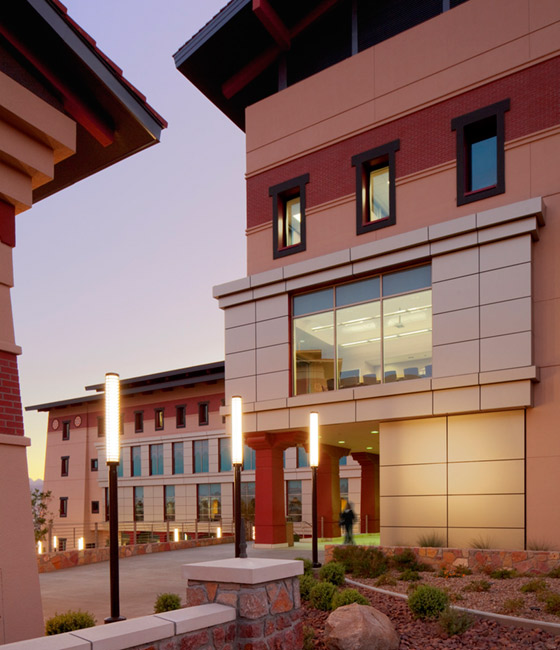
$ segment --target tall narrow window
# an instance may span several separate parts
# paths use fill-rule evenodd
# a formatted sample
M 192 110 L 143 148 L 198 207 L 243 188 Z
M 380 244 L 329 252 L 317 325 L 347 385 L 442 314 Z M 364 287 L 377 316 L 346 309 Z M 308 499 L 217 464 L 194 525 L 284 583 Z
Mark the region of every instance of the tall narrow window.
M 301 480 L 290 480 L 286 482 L 287 484 L 287 504 L 286 513 L 288 521 L 299 522 L 302 520 L 302 484 Z
M 68 497 L 60 497 L 59 500 L 59 514 L 60 518 L 67 517 L 68 513 Z
M 254 521 L 255 517 L 255 481 L 251 482 L 241 482 L 241 509 L 242 517 L 247 521 Z
M 209 402 L 198 402 L 198 422 L 199 426 L 208 425 L 209 423 Z
M 510 99 L 505 100 L 453 119 L 450 127 L 457 132 L 457 206 L 486 198 L 505 192 L 505 113 L 510 107 Z
M 202 521 L 216 521 L 221 519 L 221 484 L 198 484 L 198 519 Z
M 164 488 L 164 515 L 165 521 L 175 521 L 175 486 L 166 485 Z
M 340 498 L 341 502 L 340 507 L 340 513 L 345 509 L 348 502 L 348 478 L 339 478 L 340 492 Z
M 69 456 L 63 456 L 65 457 L 61 457 L 61 476 L 63 477 L 67 477 L 69 473 Z
M 144 521 L 144 491 L 143 487 L 134 487 L 133 490 L 134 512 L 134 521 Z
M 100 510 L 99 503 L 99 501 L 91 501 L 91 513 L 94 514 L 99 514 Z
M 150 466 L 150 475 L 163 475 L 163 444 L 154 444 L 149 446 Z
M 134 414 L 134 429 L 135 433 L 139 433 L 143 432 L 144 426 L 144 412 L 142 411 L 135 411 Z
M 249 445 L 244 445 L 243 460 L 243 470 L 256 470 L 256 451 L 248 446 Z
M 400 147 L 400 141 L 396 140 L 352 157 L 352 164 L 356 169 L 356 229 L 358 235 L 391 225 L 396 224 L 395 156 Z
M 136 477 L 141 476 L 141 446 L 133 446 L 129 449 L 131 449 L 131 476 Z
M 93 473 L 93 471 L 98 471 L 98 460 L 97 458 L 94 458 L 90 459 L 90 469 Z
M 184 457 L 183 442 L 172 443 L 173 469 L 173 474 L 184 474 Z
M 231 438 L 219 438 L 219 443 L 220 472 L 228 472 L 232 470 L 231 453 Z
M 193 442 L 193 463 L 194 473 L 201 473 L 209 471 L 208 442 L 207 440 L 199 440 Z
M 97 431 L 98 437 L 104 437 L 105 435 L 105 417 L 103 416 L 98 416 L 97 419 Z
M 63 421 L 62 432 L 62 440 L 66 440 L 65 441 L 70 439 L 70 421 Z
M 297 447 L 297 467 L 308 467 L 309 465 L 308 454 L 306 451 L 303 447 Z
M 272 198 L 273 208 L 273 255 L 274 259 L 306 250 L 305 197 L 305 186 L 309 181 L 309 173 L 269 188 L 269 194 Z
M 164 428 L 164 409 L 162 408 L 156 408 L 155 410 L 154 408 L 155 418 L 155 430 L 163 430 Z
M 176 407 L 176 428 L 184 428 L 186 425 L 186 405 L 180 405 Z

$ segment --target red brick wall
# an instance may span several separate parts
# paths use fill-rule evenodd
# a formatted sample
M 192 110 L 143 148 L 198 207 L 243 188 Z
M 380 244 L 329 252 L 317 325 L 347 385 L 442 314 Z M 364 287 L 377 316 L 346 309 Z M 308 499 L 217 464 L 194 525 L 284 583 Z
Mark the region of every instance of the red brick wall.
M 402 177 L 456 159 L 456 135 L 451 130 L 451 119 L 507 98 L 511 99 L 511 108 L 505 117 L 506 141 L 521 137 L 558 124 L 560 120 L 560 94 L 554 81 L 560 77 L 560 56 L 547 61 L 378 127 L 252 177 L 247 180 L 247 228 L 272 221 L 272 204 L 268 192 L 269 187 L 306 173 L 310 173 L 310 181 L 306 189 L 306 204 L 310 207 L 353 193 L 355 189 L 355 171 L 351 164 L 351 156 L 400 138 L 400 150 L 396 155 L 396 178 Z
M 22 407 L 21 402 L 17 361 L 17 356 L 6 352 L 0 351 L 0 434 L 19 435 L 24 436 Z

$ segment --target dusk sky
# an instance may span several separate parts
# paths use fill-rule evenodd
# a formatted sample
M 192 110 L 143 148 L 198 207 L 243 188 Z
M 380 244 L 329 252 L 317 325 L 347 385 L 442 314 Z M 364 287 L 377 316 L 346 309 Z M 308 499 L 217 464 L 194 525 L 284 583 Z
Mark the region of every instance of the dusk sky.
M 169 124 L 159 144 L 109 168 L 41 202 L 17 217 L 17 245 L 14 253 L 15 281 L 12 298 L 17 343 L 24 349 L 19 364 L 23 406 L 82 396 L 86 385 L 103 382 L 106 371 L 119 372 L 121 378 L 223 360 L 223 315 L 212 295 L 212 286 L 245 276 L 245 229 L 244 134 L 177 71 L 171 56 L 226 4 L 226 0 L 64 0 L 69 14 L 84 28 Z M 33 442 L 28 454 L 30 478 L 43 477 L 47 414 L 25 413 L 25 432 Z

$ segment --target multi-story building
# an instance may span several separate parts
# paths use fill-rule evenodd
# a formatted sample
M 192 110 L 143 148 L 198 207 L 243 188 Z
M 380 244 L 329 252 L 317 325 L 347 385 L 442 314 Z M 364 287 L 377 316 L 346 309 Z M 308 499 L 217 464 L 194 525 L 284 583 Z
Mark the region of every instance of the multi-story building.
M 214 288 L 225 317 L 226 416 L 231 395 L 244 397 L 246 442 L 256 450 L 256 542 L 265 545 L 284 544 L 282 450 L 306 440 L 310 411 L 318 411 L 320 420 L 319 511 L 333 531 L 338 525 L 339 457 L 350 453 L 362 466 L 360 515 L 379 520 L 382 544 L 416 543 L 421 535 L 434 533 L 450 546 L 467 546 L 474 540 L 493 547 L 560 546 L 560 515 L 555 496 L 560 490 L 558 421 L 560 417 L 560 361 L 555 324 L 560 316 L 559 216 L 560 212 L 560 3 L 543 0 L 316 0 L 288 4 L 279 0 L 233 0 L 175 54 L 176 67 L 247 134 L 247 276 Z
M 124 78 L 120 69 L 97 48 L 95 41 L 68 16 L 64 6 L 57 0 L 20 0 L 2 3 L 0 14 L 0 525 L 0 644 L 42 635 L 44 630 L 31 513 L 26 450 L 31 441 L 24 436 L 17 358 L 22 351 L 16 343 L 12 315 L 10 289 L 14 285 L 12 251 L 15 246 L 16 216 L 28 210 L 35 203 L 157 142 L 166 122 L 146 103 L 145 97 Z M 58 233 L 52 232 L 52 244 L 57 240 Z
M 121 438 L 121 459 L 118 469 L 119 523 L 121 544 L 186 536 L 231 534 L 233 530 L 233 479 L 231 459 L 231 437 L 225 433 L 224 417 L 219 412 L 224 402 L 224 362 L 219 362 L 121 380 L 122 433 Z M 105 545 L 108 538 L 108 475 L 105 457 L 103 384 L 86 387 L 94 393 L 71 399 L 27 407 L 27 409 L 49 412 L 48 422 L 44 489 L 52 493 L 50 504 L 53 520 L 49 550 L 67 550 Z M 302 446 L 286 450 L 284 459 L 285 479 L 283 489 L 286 517 L 293 522 L 296 532 L 308 535 L 311 529 L 310 474 L 306 452 Z M 255 451 L 246 446 L 242 474 L 242 515 L 247 523 L 247 535 L 251 537 L 255 503 Z M 341 474 L 342 496 L 359 495 L 359 467 L 346 457 Z

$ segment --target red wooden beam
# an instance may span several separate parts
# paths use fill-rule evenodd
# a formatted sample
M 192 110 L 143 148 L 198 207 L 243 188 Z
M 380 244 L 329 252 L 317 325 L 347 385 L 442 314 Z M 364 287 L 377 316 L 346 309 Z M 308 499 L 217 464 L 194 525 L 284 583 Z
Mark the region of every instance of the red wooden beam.
M 252 7 L 254 13 L 276 42 L 279 47 L 284 51 L 289 49 L 291 44 L 290 34 L 288 30 L 277 14 L 267 0 L 253 0 Z

